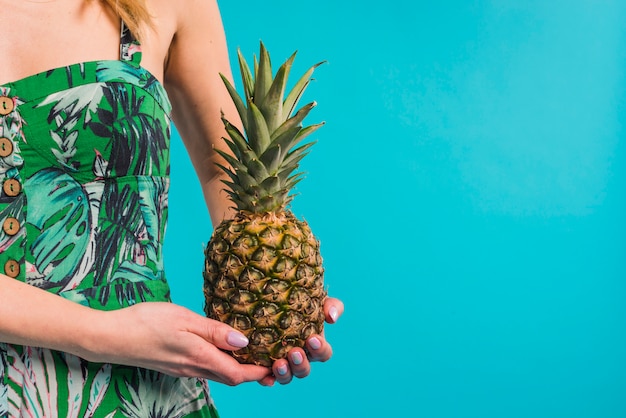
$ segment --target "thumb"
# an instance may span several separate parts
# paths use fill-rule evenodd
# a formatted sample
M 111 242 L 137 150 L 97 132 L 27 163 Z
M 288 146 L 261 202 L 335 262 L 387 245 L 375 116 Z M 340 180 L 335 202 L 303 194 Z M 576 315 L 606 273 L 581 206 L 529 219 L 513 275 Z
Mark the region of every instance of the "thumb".
M 234 351 L 246 347 L 249 342 L 244 334 L 228 325 L 218 321 L 206 318 L 207 326 L 205 339 L 221 349 Z

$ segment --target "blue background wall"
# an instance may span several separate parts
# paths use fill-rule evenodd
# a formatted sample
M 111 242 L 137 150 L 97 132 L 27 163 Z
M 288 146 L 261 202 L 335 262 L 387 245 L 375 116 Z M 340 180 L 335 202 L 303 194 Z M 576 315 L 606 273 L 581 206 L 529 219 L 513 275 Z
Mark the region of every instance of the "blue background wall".
M 326 328 L 336 353 L 331 362 L 315 365 L 312 375 L 285 387 L 264 388 L 254 383 L 234 388 L 213 384 L 213 393 L 223 418 L 254 416 L 343 417 L 590 417 L 626 417 L 626 82 L 626 4 L 622 1 L 513 1 L 397 0 L 384 3 L 320 0 L 312 4 L 281 0 L 220 2 L 233 60 L 238 46 L 249 59 L 263 39 L 277 65 L 298 49 L 294 74 L 303 72 L 313 63 L 326 59 L 306 97 L 320 103 L 308 121 L 328 123 L 315 135 L 318 142 L 302 167 L 309 176 L 299 185 L 293 211 L 307 219 L 322 242 L 330 293 L 344 300 L 348 309 L 339 324 Z M 167 259 L 174 300 L 202 312 L 202 248 L 212 233 L 199 188 L 179 139 L 173 147 L 173 185 Z

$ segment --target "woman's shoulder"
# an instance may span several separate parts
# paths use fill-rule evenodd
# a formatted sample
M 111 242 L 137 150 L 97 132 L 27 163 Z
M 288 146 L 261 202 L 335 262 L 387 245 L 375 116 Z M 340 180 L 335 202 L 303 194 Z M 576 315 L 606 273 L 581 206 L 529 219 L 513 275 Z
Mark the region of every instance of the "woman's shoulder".
M 167 44 L 168 50 L 175 45 L 175 40 L 182 39 L 193 39 L 197 34 L 215 31 L 219 33 L 223 31 L 218 6 L 216 0 L 146 0 L 146 4 L 151 17 L 150 28 L 146 32 L 146 42 L 156 41 L 161 49 Z M 188 44 L 183 46 L 190 47 Z
M 154 20 L 153 22 L 158 30 L 160 23 L 169 23 L 177 25 L 178 28 L 187 26 L 195 21 L 200 21 L 212 18 L 218 9 L 217 0 L 179 0 L 175 1 L 167 0 L 146 0 L 146 4 L 150 13 Z
M 211 66 L 218 62 L 222 71 L 223 62 L 227 56 L 225 49 L 225 35 L 218 6 L 216 0 L 146 0 L 148 8 L 153 18 L 153 27 L 146 39 L 146 50 L 150 54 L 155 53 L 156 57 L 163 58 L 165 73 L 163 78 L 175 83 L 184 83 L 186 76 L 194 72 L 191 67 L 212 71 Z

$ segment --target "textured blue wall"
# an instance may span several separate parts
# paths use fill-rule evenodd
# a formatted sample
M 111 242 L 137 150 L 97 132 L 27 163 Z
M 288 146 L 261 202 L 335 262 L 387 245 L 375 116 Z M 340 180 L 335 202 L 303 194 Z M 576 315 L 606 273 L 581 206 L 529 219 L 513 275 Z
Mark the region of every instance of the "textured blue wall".
M 306 96 L 320 103 L 308 121 L 328 123 L 315 136 L 318 141 L 303 166 L 308 176 L 298 187 L 292 210 L 307 219 L 321 240 L 330 294 L 343 298 L 348 309 L 340 322 L 326 331 L 337 353 L 328 364 L 316 364 L 310 377 L 285 387 L 263 388 L 255 384 L 233 388 L 212 384 L 217 404 L 224 418 L 252 416 L 345 417 L 522 418 L 622 418 L 626 416 L 626 87 L 626 4 L 622 1 L 417 1 L 399 0 L 383 3 L 319 0 L 313 4 L 270 0 L 262 2 L 220 2 L 234 65 L 237 46 L 250 58 L 262 38 L 278 65 L 297 49 L 294 73 L 303 72 L 310 64 L 325 60 Z M 211 231 L 198 186 L 179 140 L 174 142 L 170 225 L 166 258 L 175 301 L 202 312 L 202 249 Z

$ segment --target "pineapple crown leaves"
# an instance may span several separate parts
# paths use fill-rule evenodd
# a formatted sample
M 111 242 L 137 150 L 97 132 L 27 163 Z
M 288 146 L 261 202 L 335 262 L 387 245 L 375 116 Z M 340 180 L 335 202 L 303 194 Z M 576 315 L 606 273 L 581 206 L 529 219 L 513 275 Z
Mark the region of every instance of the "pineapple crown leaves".
M 303 177 L 303 173 L 297 172 L 300 161 L 307 155 L 314 141 L 300 145 L 302 140 L 321 127 L 323 123 L 303 127 L 302 122 L 315 106 L 315 102 L 309 103 L 296 110 L 299 101 L 310 82 L 313 71 L 324 62 L 316 63 L 304 73 L 288 93 L 286 91 L 287 80 L 296 54 L 295 52 L 284 62 L 273 77 L 269 53 L 261 42 L 259 59 L 254 59 L 254 74 L 238 49 L 238 57 L 243 86 L 244 97 L 240 96 L 229 80 L 220 74 L 223 81 L 236 107 L 243 126 L 243 133 L 222 115 L 222 120 L 229 138 L 223 138 L 232 153 L 216 150 L 226 161 L 229 166 L 218 164 L 221 169 L 227 173 L 230 179 L 222 181 L 227 187 L 226 191 L 238 210 L 245 210 L 257 213 L 270 212 L 285 208 L 294 197 L 289 193 Z

